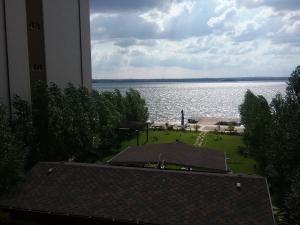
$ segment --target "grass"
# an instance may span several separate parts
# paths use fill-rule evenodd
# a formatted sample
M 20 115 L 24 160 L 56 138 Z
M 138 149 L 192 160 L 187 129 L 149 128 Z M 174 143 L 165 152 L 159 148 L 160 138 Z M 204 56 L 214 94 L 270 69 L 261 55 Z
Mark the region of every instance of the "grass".
M 208 133 L 205 138 L 203 146 L 209 148 L 224 152 L 225 152 L 228 159 L 227 162 L 229 169 L 230 169 L 235 173 L 256 174 L 257 172 L 255 168 L 256 162 L 255 160 L 249 157 L 245 157 L 239 153 L 238 154 L 237 147 L 240 146 L 244 146 L 243 139 L 242 141 L 242 136 L 228 135 L 223 135 L 211 133 Z
M 165 143 L 171 143 L 176 141 L 177 140 L 183 143 L 189 144 L 192 145 L 194 144 L 198 135 L 198 133 L 186 131 L 150 131 L 149 134 L 149 142 L 150 144 Z M 146 140 L 146 133 L 144 133 L 145 139 L 143 140 Z
M 227 161 L 228 167 L 231 170 L 235 173 L 256 174 L 257 172 L 255 168 L 256 162 L 255 160 L 249 157 L 246 157 L 237 152 L 237 146 L 244 146 L 242 136 L 230 135 L 224 135 L 211 133 L 207 133 L 203 142 L 203 146 L 208 148 L 217 150 L 223 152 L 225 152 L 228 159 Z M 149 139 L 148 144 L 152 144 L 171 143 L 177 140 L 187 144 L 193 145 L 198 137 L 199 133 L 187 131 L 159 131 L 149 130 Z M 114 156 L 129 146 L 136 146 L 137 144 L 136 137 L 132 137 L 127 140 L 123 141 L 119 147 L 111 150 L 110 152 L 101 159 L 102 162 L 106 162 Z M 139 135 L 139 145 L 146 144 L 146 132 L 142 131 Z M 173 168 L 172 165 L 166 165 L 172 167 L 171 169 L 176 169 L 179 167 L 176 164 Z
M 159 131 L 149 130 L 149 139 L 148 144 L 153 144 L 170 143 L 174 142 L 177 140 L 184 143 L 192 145 L 194 144 L 198 135 L 198 133 L 186 131 Z M 114 149 L 113 149 L 100 160 L 103 162 L 105 162 L 110 159 L 115 155 L 129 146 L 136 146 L 137 144 L 136 137 L 132 137 L 127 140 L 123 141 L 119 147 Z M 143 131 L 139 133 L 139 145 L 143 145 L 147 143 L 146 140 L 146 133 L 147 132 Z

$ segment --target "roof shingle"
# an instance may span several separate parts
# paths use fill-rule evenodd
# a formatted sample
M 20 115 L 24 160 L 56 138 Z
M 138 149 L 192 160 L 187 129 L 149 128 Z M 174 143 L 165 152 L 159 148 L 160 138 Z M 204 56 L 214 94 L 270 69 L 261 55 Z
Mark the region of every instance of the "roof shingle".
M 129 147 L 111 159 L 109 163 L 112 165 L 125 165 L 153 163 L 163 162 L 167 163 L 180 165 L 188 167 L 200 168 L 204 170 L 217 171 L 222 172 L 226 172 L 226 164 L 225 157 L 224 153 L 219 152 L 211 149 L 195 147 L 178 142 L 166 144 L 149 144 L 141 146 L 135 146 Z
M 30 171 L 25 180 L 16 191 L 3 197 L 0 201 L 0 208 L 9 209 L 29 210 L 43 212 L 50 212 L 55 215 L 71 215 L 98 218 L 113 219 L 121 221 L 129 221 L 142 223 L 173 225 L 194 225 L 198 224 L 205 225 L 274 225 L 267 185 L 264 178 L 256 176 L 207 173 L 180 171 L 166 171 L 150 169 L 105 166 L 93 164 L 69 163 L 39 163 Z M 237 182 L 241 184 L 241 188 L 236 187 Z M 48 169 L 52 168 L 52 172 Z

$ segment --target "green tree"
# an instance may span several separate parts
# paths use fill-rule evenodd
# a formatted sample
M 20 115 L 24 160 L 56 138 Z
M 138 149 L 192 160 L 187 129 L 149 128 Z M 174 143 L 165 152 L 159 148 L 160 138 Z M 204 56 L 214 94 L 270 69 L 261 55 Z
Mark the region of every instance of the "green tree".
M 0 194 L 7 190 L 18 181 L 23 174 L 24 161 L 26 153 L 26 150 L 23 143 L 18 140 L 14 135 L 11 129 L 9 118 L 7 110 L 4 106 L 0 104 L 0 144 L 1 142 L 0 149 Z
M 135 121 L 146 122 L 148 119 L 149 115 L 148 110 L 146 106 L 145 101 L 140 95 L 138 91 L 135 90 L 130 88 L 126 93 L 125 99 L 126 105 L 126 117 L 128 121 Z
M 43 161 L 50 159 L 47 155 L 52 153 L 49 151 L 50 143 L 48 137 L 48 108 L 49 98 L 48 87 L 46 83 L 39 81 L 34 84 L 33 90 L 32 101 L 31 109 L 32 107 L 32 121 L 34 130 L 33 131 L 35 138 L 35 145 L 32 147 L 37 149 L 34 150 L 37 154 L 36 159 Z M 31 166 L 36 162 L 34 160 Z
M 299 168 L 292 182 L 290 190 L 287 195 L 286 199 L 285 200 L 285 207 L 287 214 L 287 220 L 289 223 L 290 224 L 296 225 L 300 225 L 300 168 Z
M 287 95 L 288 101 L 297 102 L 295 103 L 300 103 L 300 65 L 298 65 L 295 70 L 294 70 L 289 78 L 288 83 L 288 85 L 286 89 L 286 93 Z
M 269 140 L 271 123 L 272 123 L 271 111 L 267 101 L 263 96 L 256 96 L 248 89 L 245 95 L 244 101 L 239 107 L 241 118 L 241 123 L 245 126 L 244 139 L 246 145 L 250 153 L 259 161 L 262 168 L 266 168 L 267 156 L 267 151 L 269 147 Z
M 300 166 L 300 152 L 299 148 L 300 144 L 300 100 L 299 102 L 300 78 L 299 74 L 300 70 L 299 65 L 289 78 L 287 89 L 286 87 L 286 94 L 284 97 L 279 94 L 273 99 L 271 104 L 272 112 L 272 127 L 270 149 L 269 148 L 268 161 L 267 174 L 279 198 L 279 204 L 282 208 L 284 197 L 289 190 L 292 182 L 292 179 L 295 174 L 296 169 Z
M 32 112 L 30 104 L 26 101 L 22 99 L 18 96 L 14 96 L 12 104 L 13 106 L 12 119 L 10 123 L 11 132 L 14 134 L 16 140 L 24 144 L 27 150 L 25 161 L 25 168 L 28 169 L 32 167 L 38 160 L 39 158 L 38 145 L 36 137 L 36 133 L 34 129 L 33 123 Z
M 273 99 L 269 107 L 266 101 L 261 96 L 256 96 L 248 90 L 244 101 L 240 108 L 242 122 L 245 126 L 245 133 L 244 137 L 246 145 L 262 166 L 267 176 L 272 188 L 271 189 L 276 200 L 276 204 L 285 217 L 290 224 L 299 224 L 299 211 L 300 207 L 299 202 L 300 152 L 300 86 L 300 65 L 292 73 L 288 81 L 285 95 L 277 94 Z
M 148 117 L 148 111 L 143 100 L 137 91 L 131 89 L 123 97 L 118 89 L 113 92 L 104 92 L 90 91 L 83 87 L 76 87 L 70 84 L 64 90 L 52 83 L 48 84 L 41 82 L 37 82 L 34 87 L 34 93 L 31 105 L 16 95 L 13 102 L 13 112 L 11 122 L 7 125 L 12 135 L 11 138 L 16 139 L 15 143 L 22 142 L 28 151 L 26 159 L 26 169 L 30 168 L 39 161 L 66 161 L 70 160 L 84 162 L 95 162 L 108 151 L 119 143 L 118 128 L 120 124 L 129 120 L 140 121 L 145 121 Z

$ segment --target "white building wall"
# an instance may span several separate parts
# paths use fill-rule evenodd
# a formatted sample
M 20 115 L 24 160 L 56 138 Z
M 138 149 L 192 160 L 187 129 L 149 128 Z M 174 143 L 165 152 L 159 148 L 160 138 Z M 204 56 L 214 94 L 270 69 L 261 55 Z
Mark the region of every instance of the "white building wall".
M 83 80 L 83 85 L 91 89 L 92 87 L 92 75 L 91 54 L 91 47 L 90 26 L 90 11 L 89 0 L 80 0 L 81 12 L 81 27 L 82 47 L 82 57 L 83 75 L 84 73 Z M 85 25 L 88 24 L 88 26 Z
M 81 4 L 79 0 L 43 0 L 44 14 L 45 49 L 46 55 L 46 64 L 47 78 L 48 82 L 54 82 L 63 86 L 70 82 L 76 85 L 83 85 L 90 88 L 91 86 L 91 76 L 90 43 L 89 20 L 85 20 L 87 16 L 89 19 L 89 5 L 87 0 L 83 0 Z M 79 9 L 79 4 L 84 8 Z M 81 17 L 84 21 L 79 21 Z M 82 15 L 79 15 L 80 11 Z
M 7 105 L 8 103 L 8 84 L 7 77 L 6 58 L 6 51 L 5 36 L 4 32 L 0 32 L 0 104 L 3 103 Z M 4 0 L 0 0 L 0 31 L 4 31 L 4 17 L 3 4 Z
M 29 65 L 28 56 L 27 30 L 26 15 L 26 5 L 24 0 L 6 0 L 6 12 L 7 34 L 8 60 L 9 69 L 10 91 L 12 95 L 18 95 L 25 99 L 30 101 L 31 97 L 30 84 Z
M 91 60 L 90 37 L 89 4 L 89 0 L 42 0 L 43 2 L 45 49 L 46 69 L 47 81 L 56 83 L 63 88 L 69 82 L 77 85 L 82 85 L 91 89 Z M 0 0 L 0 100 L 8 105 L 8 87 L 12 96 L 16 94 L 27 100 L 31 100 L 30 78 L 27 33 L 26 0 Z M 6 11 L 8 62 L 8 68 L 6 68 L 5 34 L 4 31 L 4 16 L 3 1 L 5 1 L 6 7 Z M 9 73 L 10 86 L 8 86 L 8 76 L 7 70 Z

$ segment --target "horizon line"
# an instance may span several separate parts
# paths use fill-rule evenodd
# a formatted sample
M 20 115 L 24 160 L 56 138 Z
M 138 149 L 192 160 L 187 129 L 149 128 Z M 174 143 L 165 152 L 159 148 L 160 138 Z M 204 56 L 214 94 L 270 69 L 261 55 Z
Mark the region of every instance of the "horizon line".
M 207 78 L 124 78 L 120 79 L 116 78 L 117 79 L 111 78 L 92 78 L 92 82 L 96 82 L 101 81 L 108 82 L 108 81 L 112 82 L 133 81 L 131 82 L 147 81 L 151 82 L 159 81 L 163 82 L 182 81 L 287 81 L 289 77 L 290 76 L 274 77 L 270 77 L 266 76 L 264 77 L 227 77 Z

